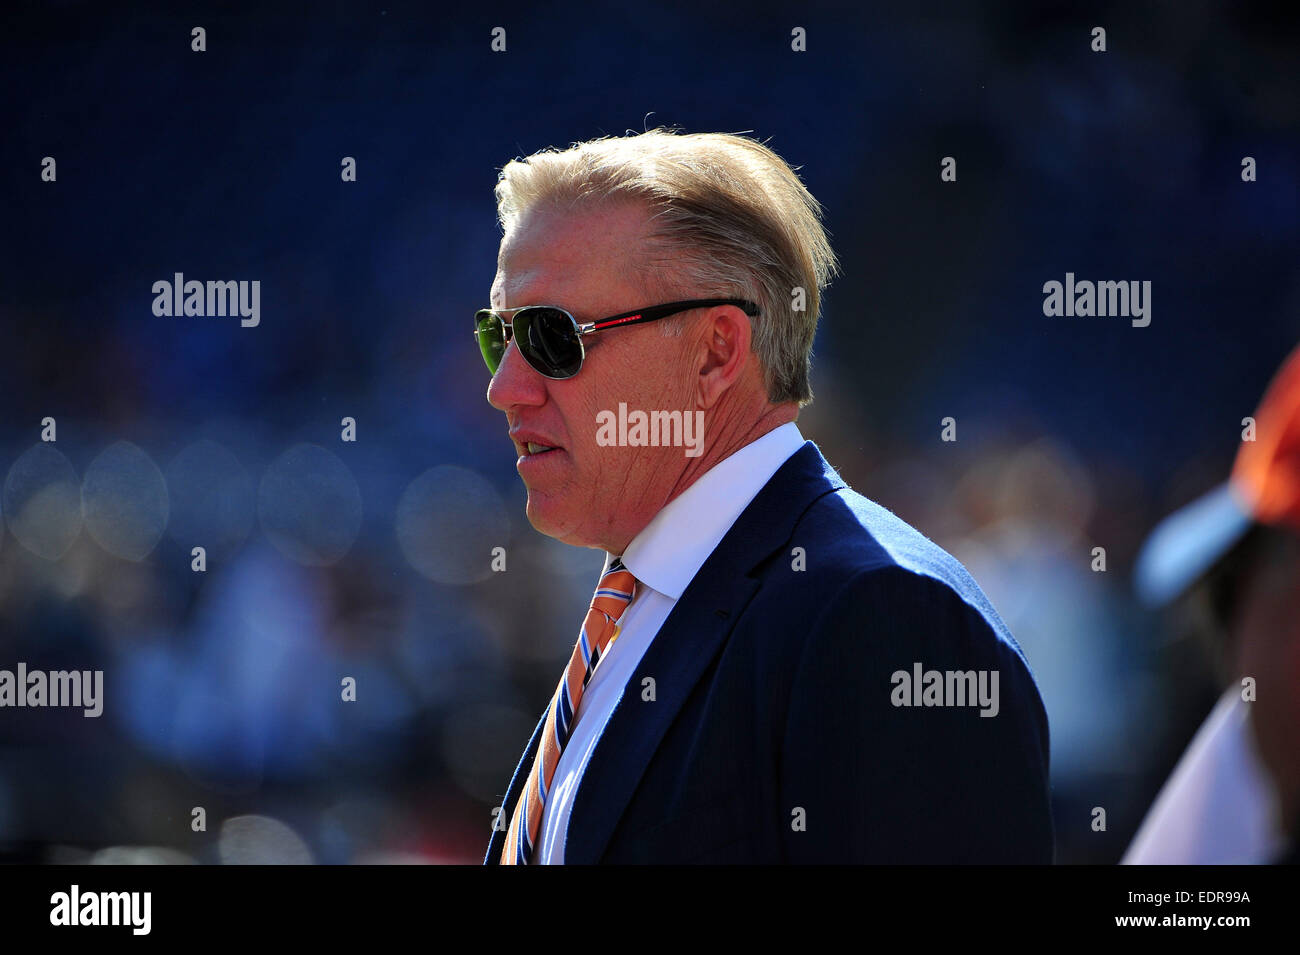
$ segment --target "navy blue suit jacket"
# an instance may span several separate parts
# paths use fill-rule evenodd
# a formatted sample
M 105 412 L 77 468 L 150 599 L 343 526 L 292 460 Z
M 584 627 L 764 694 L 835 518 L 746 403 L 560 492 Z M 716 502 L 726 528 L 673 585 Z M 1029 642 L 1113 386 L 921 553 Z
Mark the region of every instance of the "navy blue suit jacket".
M 565 863 L 1049 863 L 1054 855 L 1049 801 L 1049 735 L 1045 711 L 1022 652 L 974 580 L 954 558 L 888 511 L 848 488 L 812 442 L 806 442 L 762 488 L 691 581 L 635 670 L 588 763 L 572 807 L 564 853 Z M 980 716 L 980 706 L 903 706 L 896 671 L 912 674 L 918 662 L 928 671 L 998 671 L 997 716 Z M 508 823 L 537 751 L 544 712 L 510 783 L 485 861 L 497 862 Z M 653 678 L 653 700 L 643 688 Z

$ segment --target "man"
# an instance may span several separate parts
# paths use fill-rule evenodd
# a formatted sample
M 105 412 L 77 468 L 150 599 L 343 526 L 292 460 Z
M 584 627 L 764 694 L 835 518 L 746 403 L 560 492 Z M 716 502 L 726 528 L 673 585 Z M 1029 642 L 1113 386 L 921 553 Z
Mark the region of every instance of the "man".
M 1278 372 L 1243 436 L 1229 481 L 1164 520 L 1151 535 L 1138 560 L 1138 593 L 1149 606 L 1162 606 L 1180 600 L 1195 609 L 1203 627 L 1213 638 L 1226 690 L 1161 791 L 1123 860 L 1131 864 L 1240 864 L 1297 861 L 1300 848 L 1300 612 L 1300 349 L 1296 349 Z
M 979 588 L 956 560 L 893 515 L 849 489 L 794 422 L 810 399 L 809 361 L 822 291 L 836 268 L 817 203 L 778 155 L 748 137 L 656 131 L 537 154 L 504 166 L 496 192 L 503 237 L 489 308 L 476 315 L 476 334 L 491 372 L 487 400 L 506 415 L 533 527 L 565 543 L 607 551 L 606 565 L 565 672 L 514 773 L 484 861 L 505 863 L 1050 862 L 1052 855 L 1046 714 L 1021 651 Z M 693 422 L 701 422 L 702 442 L 684 440 Z

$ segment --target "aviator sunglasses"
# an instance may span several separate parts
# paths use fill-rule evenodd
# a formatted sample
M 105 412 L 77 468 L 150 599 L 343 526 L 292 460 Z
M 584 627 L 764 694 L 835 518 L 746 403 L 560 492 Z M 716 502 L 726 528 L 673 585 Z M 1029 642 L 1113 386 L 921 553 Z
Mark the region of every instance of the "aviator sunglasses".
M 513 339 L 529 365 L 547 378 L 561 380 L 574 377 L 581 367 L 586 354 L 581 337 L 611 328 L 654 321 L 696 308 L 729 305 L 739 307 L 752 318 L 761 314 L 758 306 L 748 301 L 732 299 L 699 299 L 664 304 L 624 313 L 590 323 L 579 323 L 570 312 L 557 306 L 534 305 L 505 309 L 480 309 L 475 316 L 475 333 L 484 359 L 490 372 L 495 375 L 509 342 Z M 513 318 L 508 322 L 501 316 L 511 314 Z

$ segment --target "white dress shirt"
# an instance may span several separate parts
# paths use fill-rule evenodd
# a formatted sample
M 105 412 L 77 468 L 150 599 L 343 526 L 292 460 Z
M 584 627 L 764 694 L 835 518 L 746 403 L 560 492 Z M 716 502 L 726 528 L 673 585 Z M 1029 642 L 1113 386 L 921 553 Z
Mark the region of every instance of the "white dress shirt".
M 533 861 L 548 864 L 562 864 L 570 812 L 585 768 L 636 667 L 691 580 L 748 505 L 781 466 L 804 444 L 804 438 L 793 421 L 774 429 L 715 465 L 656 515 L 628 545 L 623 556 L 624 565 L 638 579 L 637 593 L 620 618 L 621 631 L 599 662 L 579 702 L 576 724 L 557 764 L 539 830 L 540 845 Z M 614 558 L 607 554 L 605 571 Z

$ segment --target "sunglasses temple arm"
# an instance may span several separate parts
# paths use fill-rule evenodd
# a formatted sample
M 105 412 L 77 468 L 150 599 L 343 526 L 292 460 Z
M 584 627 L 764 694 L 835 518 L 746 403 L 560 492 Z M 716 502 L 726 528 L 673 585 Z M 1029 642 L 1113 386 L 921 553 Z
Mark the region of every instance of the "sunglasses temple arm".
M 701 308 L 715 307 L 719 305 L 733 305 L 740 308 L 750 317 L 757 317 L 760 309 L 750 303 L 740 303 L 734 300 L 704 300 L 704 301 L 663 309 L 653 308 L 618 316 L 593 323 L 578 324 L 579 334 L 583 335 L 616 327 L 623 327 L 660 320 L 683 312 Z
M 666 311 L 647 309 L 640 313 L 633 313 L 628 316 L 617 317 L 596 322 L 578 325 L 579 333 L 583 335 L 612 328 L 621 328 L 660 320 L 690 310 L 690 308 L 676 308 Z

